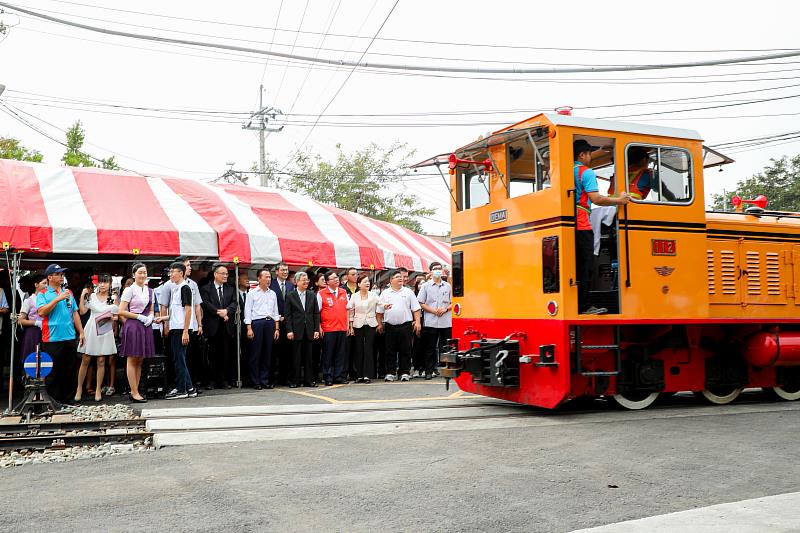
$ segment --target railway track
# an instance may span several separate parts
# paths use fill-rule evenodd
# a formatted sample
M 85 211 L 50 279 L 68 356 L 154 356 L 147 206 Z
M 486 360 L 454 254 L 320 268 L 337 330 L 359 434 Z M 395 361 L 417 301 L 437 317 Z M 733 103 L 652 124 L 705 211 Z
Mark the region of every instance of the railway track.
M 7 451 L 26 449 L 33 450 L 60 449 L 79 445 L 122 444 L 138 442 L 154 435 L 146 429 L 146 420 L 138 418 L 132 419 L 87 421 L 40 422 L 5 424 L 0 424 L 0 450 Z

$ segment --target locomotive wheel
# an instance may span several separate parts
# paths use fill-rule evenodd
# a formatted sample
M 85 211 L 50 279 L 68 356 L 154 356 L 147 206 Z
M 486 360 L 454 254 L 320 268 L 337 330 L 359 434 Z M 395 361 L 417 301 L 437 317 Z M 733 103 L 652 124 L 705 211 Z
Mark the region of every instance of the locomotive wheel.
M 726 388 L 722 388 L 708 389 L 695 394 L 703 398 L 710 403 L 717 405 L 722 405 L 730 403 L 736 399 L 741 393 L 743 389 L 741 388 Z
M 659 393 L 655 392 L 641 391 L 629 391 L 631 392 L 620 393 L 613 396 L 613 398 L 617 405 L 625 409 L 632 410 L 638 410 L 646 408 L 653 404 L 659 396 Z
M 781 387 L 777 386 L 763 389 L 775 397 L 782 400 L 791 401 L 800 400 L 800 384 L 794 384 Z

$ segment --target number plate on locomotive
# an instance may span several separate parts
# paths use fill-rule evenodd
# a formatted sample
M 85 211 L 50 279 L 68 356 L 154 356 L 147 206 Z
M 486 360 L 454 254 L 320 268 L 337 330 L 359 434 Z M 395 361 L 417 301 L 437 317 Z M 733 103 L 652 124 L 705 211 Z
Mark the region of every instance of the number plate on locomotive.
M 676 240 L 658 239 L 652 239 L 652 256 L 676 256 Z

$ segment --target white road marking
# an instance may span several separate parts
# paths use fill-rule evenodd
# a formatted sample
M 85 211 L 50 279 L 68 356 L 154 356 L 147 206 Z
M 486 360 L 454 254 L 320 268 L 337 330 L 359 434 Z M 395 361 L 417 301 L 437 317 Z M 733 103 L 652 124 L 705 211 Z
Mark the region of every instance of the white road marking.
M 387 403 L 370 402 L 351 404 L 316 404 L 159 409 L 143 410 L 149 430 L 153 431 L 155 446 L 222 443 L 248 441 L 343 437 L 365 435 L 380 435 L 415 432 L 452 431 L 511 428 L 524 428 L 661 419 L 769 413 L 800 410 L 800 404 L 761 404 L 691 408 L 657 409 L 647 411 L 563 413 L 537 410 L 516 404 L 478 397 L 469 397 L 434 401 L 418 400 Z
M 716 505 L 591 528 L 579 530 L 572 533 L 627 533 L 631 532 L 666 533 L 673 533 L 677 531 L 709 533 L 752 533 L 793 532 L 800 531 L 800 491 L 785 494 Z

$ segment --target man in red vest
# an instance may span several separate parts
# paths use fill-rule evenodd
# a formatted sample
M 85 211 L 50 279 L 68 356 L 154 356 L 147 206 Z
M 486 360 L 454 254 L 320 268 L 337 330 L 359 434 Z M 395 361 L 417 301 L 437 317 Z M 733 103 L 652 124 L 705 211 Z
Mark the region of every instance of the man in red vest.
M 317 295 L 317 299 L 320 310 L 320 327 L 323 343 L 322 363 L 323 377 L 326 387 L 335 384 L 346 384 L 345 371 L 346 338 L 348 329 L 347 296 L 345 289 L 340 287 L 339 275 L 334 271 L 326 273 L 327 287 L 320 290 Z

